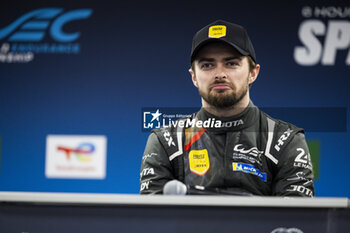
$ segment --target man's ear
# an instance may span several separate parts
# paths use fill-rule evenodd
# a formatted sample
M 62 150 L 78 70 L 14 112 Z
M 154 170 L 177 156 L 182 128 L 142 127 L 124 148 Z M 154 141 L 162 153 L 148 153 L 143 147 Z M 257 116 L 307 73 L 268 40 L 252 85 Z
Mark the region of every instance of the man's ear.
M 249 84 L 252 84 L 257 78 L 260 70 L 260 66 L 258 63 L 250 72 L 249 80 Z
M 195 73 L 192 69 L 191 67 L 189 70 L 189 72 L 192 78 L 192 81 L 195 87 L 196 85 L 197 89 L 198 87 L 197 79 Z

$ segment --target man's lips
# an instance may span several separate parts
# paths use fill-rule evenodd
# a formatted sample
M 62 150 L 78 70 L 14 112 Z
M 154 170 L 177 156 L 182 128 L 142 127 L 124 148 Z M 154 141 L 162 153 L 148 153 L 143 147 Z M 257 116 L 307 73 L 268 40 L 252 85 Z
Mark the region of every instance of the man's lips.
M 210 89 L 215 90 L 219 90 L 232 89 L 226 84 L 216 84 Z

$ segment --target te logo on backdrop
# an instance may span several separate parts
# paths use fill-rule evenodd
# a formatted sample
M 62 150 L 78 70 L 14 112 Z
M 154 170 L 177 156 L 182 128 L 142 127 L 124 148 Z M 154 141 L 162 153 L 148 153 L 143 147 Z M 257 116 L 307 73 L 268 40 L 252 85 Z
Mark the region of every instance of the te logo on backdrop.
M 48 135 L 46 139 L 46 167 L 45 172 L 47 178 L 67 178 L 104 179 L 106 172 L 106 150 L 107 140 L 105 136 L 91 136 L 69 135 Z
M 297 63 L 304 66 L 311 66 L 320 64 L 330 66 L 335 65 L 337 59 L 345 59 L 338 62 L 343 62 L 350 67 L 350 6 L 346 7 L 330 6 L 314 7 L 304 6 L 301 11 L 302 16 L 306 19 L 301 22 L 299 29 L 298 36 L 302 46 L 296 46 L 294 50 L 294 58 Z
M 0 62 L 7 63 L 26 63 L 33 60 L 35 54 L 78 54 L 80 51 L 80 44 L 76 42 L 81 33 L 78 31 L 72 32 L 68 32 L 63 29 L 70 25 L 68 24 L 74 21 L 86 19 L 90 17 L 92 13 L 92 9 L 78 9 L 69 11 L 65 11 L 61 8 L 43 8 L 41 9 L 33 10 L 21 16 L 11 23 L 0 29 L 0 41 L 2 41 L 0 48 Z

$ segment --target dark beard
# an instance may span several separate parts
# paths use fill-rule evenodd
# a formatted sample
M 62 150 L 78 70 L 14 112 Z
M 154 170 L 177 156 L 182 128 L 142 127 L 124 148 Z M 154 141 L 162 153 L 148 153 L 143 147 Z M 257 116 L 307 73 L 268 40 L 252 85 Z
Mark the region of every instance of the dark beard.
M 211 91 L 209 87 L 209 91 L 208 89 L 209 94 L 204 93 L 201 89 L 199 89 L 199 93 L 202 98 L 208 103 L 212 106 L 218 109 L 225 109 L 229 108 L 233 106 L 243 99 L 243 97 L 247 94 L 248 88 L 248 82 L 247 85 L 239 92 L 238 93 L 228 90 Z M 213 84 L 213 85 L 223 83 L 227 83 L 218 81 Z

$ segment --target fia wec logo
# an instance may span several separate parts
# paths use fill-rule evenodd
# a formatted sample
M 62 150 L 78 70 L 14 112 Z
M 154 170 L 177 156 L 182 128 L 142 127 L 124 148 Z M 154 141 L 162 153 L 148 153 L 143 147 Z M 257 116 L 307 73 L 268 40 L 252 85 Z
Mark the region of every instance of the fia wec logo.
M 63 31 L 63 27 L 68 23 L 77 20 L 85 19 L 89 17 L 92 13 L 92 9 L 81 9 L 69 11 L 63 13 L 63 9 L 59 8 L 45 8 L 32 11 L 25 14 L 4 28 L 0 29 L 0 41 L 8 37 L 8 42 L 39 42 L 44 39 L 46 30 L 49 29 L 48 31 L 50 35 L 55 41 L 65 43 L 74 41 L 78 39 L 80 35 L 80 32 L 68 33 Z
M 61 8 L 42 8 L 26 13 L 8 25 L 0 29 L 0 41 L 5 42 L 0 45 L 0 62 L 5 63 L 27 63 L 33 60 L 35 54 L 78 54 L 80 51 L 80 45 L 77 41 L 81 34 L 79 31 L 71 32 L 64 31 L 68 24 L 74 21 L 86 19 L 90 17 L 92 13 L 92 9 L 80 9 L 68 11 L 65 11 Z M 44 39 L 51 38 L 51 43 Z

